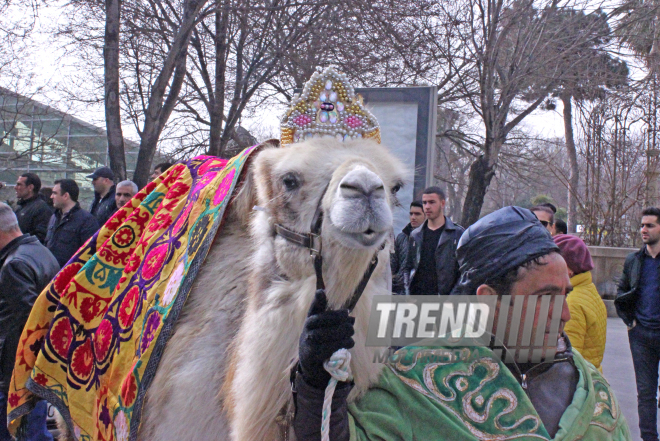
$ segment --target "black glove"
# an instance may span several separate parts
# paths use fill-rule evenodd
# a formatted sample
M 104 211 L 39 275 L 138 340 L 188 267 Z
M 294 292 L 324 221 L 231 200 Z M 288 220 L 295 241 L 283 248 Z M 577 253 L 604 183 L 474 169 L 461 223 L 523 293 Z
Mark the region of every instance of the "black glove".
M 324 290 L 317 290 L 306 320 L 299 342 L 299 358 L 303 379 L 310 385 L 317 388 L 325 389 L 331 377 L 322 364 L 331 357 L 333 353 L 342 348 L 351 349 L 354 345 L 353 337 L 355 317 L 350 317 L 348 309 L 336 310 L 327 310 L 327 300 Z

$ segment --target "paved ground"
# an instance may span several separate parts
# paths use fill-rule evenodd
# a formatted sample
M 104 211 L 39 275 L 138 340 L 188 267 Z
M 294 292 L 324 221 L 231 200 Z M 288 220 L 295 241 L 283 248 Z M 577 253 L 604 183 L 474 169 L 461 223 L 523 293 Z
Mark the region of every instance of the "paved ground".
M 636 390 L 634 373 L 628 340 L 626 327 L 620 319 L 616 318 L 608 318 L 607 329 L 607 338 L 606 347 L 603 364 L 603 373 L 614 390 L 620 405 L 628 422 L 634 441 L 641 441 L 638 423 Z

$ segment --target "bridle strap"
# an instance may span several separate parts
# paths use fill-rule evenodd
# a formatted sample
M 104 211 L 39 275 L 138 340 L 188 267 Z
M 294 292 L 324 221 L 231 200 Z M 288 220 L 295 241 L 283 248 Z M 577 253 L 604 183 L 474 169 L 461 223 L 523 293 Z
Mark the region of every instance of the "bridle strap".
M 322 249 L 321 232 L 323 217 L 322 202 L 328 187 L 326 185 L 318 201 L 316 210 L 310 226 L 310 233 L 299 233 L 283 226 L 280 224 L 274 224 L 275 233 L 290 242 L 302 247 L 309 249 L 312 257 L 316 276 L 316 290 L 325 290 L 325 285 L 322 273 Z M 384 242 L 382 247 L 376 251 L 366 272 L 351 297 L 342 308 L 347 309 L 351 312 L 357 304 L 365 289 L 378 263 L 377 253 L 385 247 Z

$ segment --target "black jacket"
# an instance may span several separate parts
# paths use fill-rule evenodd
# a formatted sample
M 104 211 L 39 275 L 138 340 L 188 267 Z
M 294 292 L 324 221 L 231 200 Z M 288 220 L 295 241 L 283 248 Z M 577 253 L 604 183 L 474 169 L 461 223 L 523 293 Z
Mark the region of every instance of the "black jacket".
M 37 237 L 40 242 L 44 243 L 47 231 L 48 224 L 53 211 L 46 201 L 45 201 L 38 195 L 30 199 L 24 200 L 22 199 L 18 201 L 18 206 L 15 211 L 21 231 L 25 234 L 30 234 Z
M 449 217 L 445 217 L 445 226 L 438 243 L 435 253 L 435 257 L 438 286 L 437 294 L 442 295 L 449 295 L 459 276 L 459 267 L 456 256 L 456 252 L 457 244 L 464 230 L 461 226 L 453 223 Z M 409 246 L 408 254 L 404 268 L 404 281 L 406 294 L 410 294 L 410 287 L 414 279 L 416 271 L 419 265 L 423 240 L 423 229 L 428 221 L 427 219 L 422 225 L 410 233 Z
M 393 283 L 392 284 L 392 291 L 396 294 L 405 294 L 404 274 L 403 270 L 407 259 L 409 243 L 408 245 L 409 236 L 413 229 L 409 223 L 395 239 L 394 252 L 390 259 Z
M 41 292 L 57 273 L 60 267 L 55 258 L 35 237 L 25 234 L 13 240 L 0 251 L 0 391 L 7 393 L 14 365 L 17 347 L 24 326 L 28 319 L 32 307 L 36 299 Z
M 636 304 L 638 297 L 638 287 L 641 275 L 642 265 L 645 253 L 645 244 L 640 250 L 627 256 L 624 264 L 623 273 L 619 281 L 618 286 L 617 295 L 614 301 L 618 316 L 623 319 L 627 326 L 632 326 L 635 315 Z
M 77 203 L 69 212 L 63 215 L 61 210 L 57 210 L 51 217 L 48 227 L 48 231 L 46 239 L 46 245 L 56 258 L 60 266 L 64 266 L 73 255 L 99 228 L 99 224 L 95 217 L 82 209 Z
M 90 207 L 90 213 L 95 216 L 99 224 L 99 228 L 117 211 L 117 207 L 115 199 L 115 194 L 116 186 L 113 185 L 109 192 L 102 198 L 99 193 L 95 192 L 95 198 Z

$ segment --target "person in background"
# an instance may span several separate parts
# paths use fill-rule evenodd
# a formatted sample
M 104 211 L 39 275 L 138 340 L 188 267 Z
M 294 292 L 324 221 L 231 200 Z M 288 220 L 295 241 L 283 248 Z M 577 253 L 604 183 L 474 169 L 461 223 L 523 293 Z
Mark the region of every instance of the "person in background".
M 568 234 L 567 226 L 566 222 L 560 219 L 556 219 L 554 223 L 554 226 L 556 234 Z
M 554 213 L 551 208 L 544 205 L 538 205 L 529 209 L 538 218 L 541 223 L 553 236 L 556 234 L 554 226 Z
M 49 222 L 46 240 L 46 246 L 53 254 L 62 268 L 78 249 L 99 229 L 100 225 L 95 217 L 81 208 L 78 202 L 79 190 L 78 185 L 71 179 L 56 180 L 51 197 L 56 210 Z
M 128 179 L 117 184 L 115 194 L 115 200 L 117 209 L 121 208 L 138 192 L 138 188 L 136 184 Z
M 39 177 L 33 173 L 24 173 L 18 178 L 15 186 L 15 190 L 18 201 L 18 205 L 15 212 L 21 231 L 26 234 L 30 234 L 36 237 L 42 243 L 44 243 L 47 231 L 48 223 L 53 212 L 46 202 L 40 197 L 41 181 Z
M 8 205 L 0 202 L 0 422 L 0 441 L 12 441 L 6 425 L 8 393 L 18 346 L 21 334 L 36 298 L 57 273 L 60 268 L 56 259 L 34 236 L 22 233 L 16 216 Z M 45 401 L 39 401 L 27 418 L 27 428 L 26 439 L 30 441 L 52 441 L 53 439 L 46 427 L 47 405 Z
M 45 200 L 49 207 L 51 207 L 51 210 L 54 211 L 54 209 L 51 197 L 52 193 L 52 187 L 42 187 L 39 192 L 40 195 L 43 200 Z
M 394 254 L 391 258 L 391 267 L 393 279 L 392 291 L 396 294 L 405 294 L 405 290 L 403 270 L 408 254 L 408 242 L 410 233 L 424 222 L 425 218 L 422 201 L 413 201 L 410 206 L 409 216 L 410 222 L 395 239 Z
M 640 430 L 643 441 L 658 441 L 657 414 L 658 369 L 660 364 L 660 208 L 648 207 L 642 213 L 640 229 L 643 245 L 639 251 L 629 254 L 624 263 L 623 273 L 620 279 L 615 304 L 618 314 L 628 327 L 628 336 L 636 379 L 638 402 L 638 410 Z
M 155 166 L 153 171 L 150 177 L 151 179 L 152 180 L 156 178 L 171 167 L 173 164 L 171 163 L 165 162 L 159 164 Z
M 92 184 L 95 191 L 95 196 L 90 208 L 90 213 L 95 216 L 101 226 L 116 212 L 117 208 L 115 197 L 115 186 L 113 181 L 114 177 L 112 170 L 108 167 L 101 167 L 86 177 L 92 179 Z
M 459 275 L 459 270 L 456 258 L 456 250 L 457 244 L 464 230 L 461 226 L 453 223 L 450 218 L 444 215 L 444 211 L 446 203 L 444 192 L 438 187 L 432 186 L 423 191 L 422 202 L 426 219 L 423 224 L 414 230 L 410 234 L 408 255 L 404 267 L 404 284 L 408 295 L 446 295 L 450 293 Z
M 604 303 L 592 281 L 591 269 L 595 268 L 587 245 L 579 237 L 562 234 L 558 234 L 552 238 L 559 248 L 561 254 L 567 265 L 571 284 L 573 289 L 566 299 L 568 304 L 571 317 L 564 329 L 569 338 L 572 345 L 584 358 L 602 372 L 601 365 L 605 349 L 607 325 L 607 311 Z

